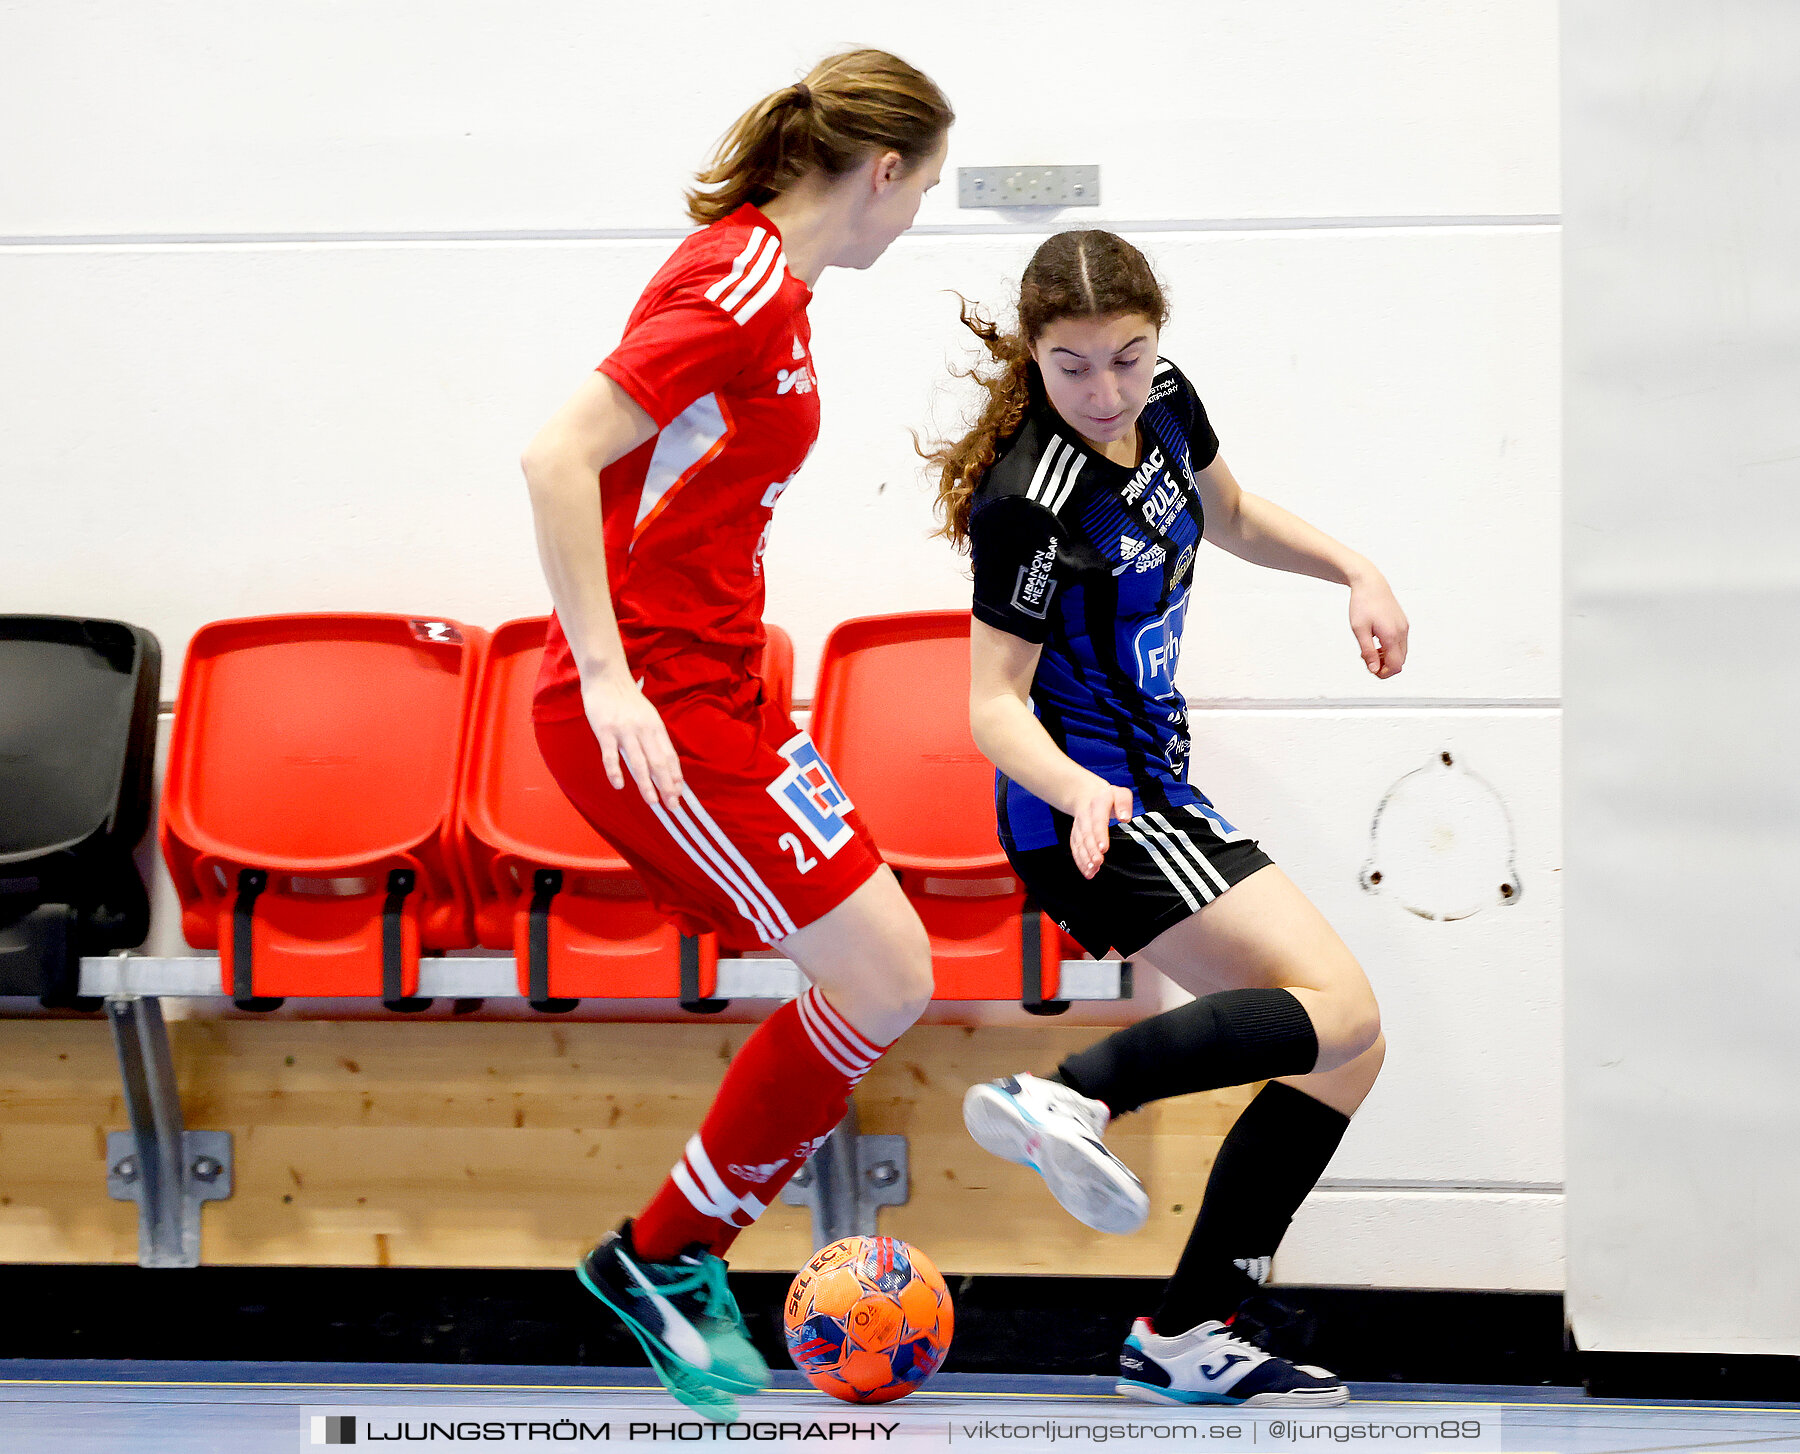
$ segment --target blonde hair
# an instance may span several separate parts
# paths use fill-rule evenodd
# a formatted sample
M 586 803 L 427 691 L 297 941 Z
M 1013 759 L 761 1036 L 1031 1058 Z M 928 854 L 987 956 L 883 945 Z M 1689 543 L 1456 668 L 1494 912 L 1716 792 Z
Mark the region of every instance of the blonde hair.
M 836 54 L 820 62 L 801 82 L 770 94 L 747 110 L 722 138 L 709 165 L 697 175 L 698 186 L 687 193 L 687 211 L 702 226 L 719 220 L 746 203 L 760 207 L 789 189 L 803 176 L 816 170 L 833 177 L 847 172 L 873 151 L 896 151 L 909 168 L 930 154 L 956 118 L 947 98 L 934 82 L 903 60 L 881 50 L 865 49 Z
M 1039 246 L 1022 276 L 1017 308 L 1018 331 L 1006 334 L 966 299 L 962 299 L 961 320 L 976 336 L 999 367 L 985 372 L 978 364 L 957 374 L 975 378 L 986 395 L 976 423 L 957 442 L 942 441 L 921 455 L 939 468 L 937 510 L 942 522 L 937 534 L 966 550 L 973 495 L 998 456 L 999 446 L 1020 428 L 1030 403 L 1031 350 L 1048 325 L 1061 319 L 1141 315 L 1162 329 L 1169 313 L 1166 295 L 1147 258 L 1133 245 L 1114 234 L 1096 229 L 1061 232 Z

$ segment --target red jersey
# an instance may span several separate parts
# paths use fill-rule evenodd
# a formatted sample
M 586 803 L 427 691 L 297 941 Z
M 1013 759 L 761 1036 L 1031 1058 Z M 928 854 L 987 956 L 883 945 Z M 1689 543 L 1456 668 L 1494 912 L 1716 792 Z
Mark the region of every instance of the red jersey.
M 599 474 L 608 577 L 627 660 L 650 700 L 660 706 L 698 691 L 726 697 L 738 708 L 755 710 L 755 656 L 764 643 L 762 562 L 774 504 L 817 440 L 819 408 L 810 356 L 809 288 L 787 271 L 779 233 L 758 209 L 747 205 L 684 240 L 642 293 L 616 350 L 598 367 L 653 417 L 659 432 Z M 552 616 L 535 701 L 535 716 L 549 720 L 583 715 L 577 668 L 559 622 Z

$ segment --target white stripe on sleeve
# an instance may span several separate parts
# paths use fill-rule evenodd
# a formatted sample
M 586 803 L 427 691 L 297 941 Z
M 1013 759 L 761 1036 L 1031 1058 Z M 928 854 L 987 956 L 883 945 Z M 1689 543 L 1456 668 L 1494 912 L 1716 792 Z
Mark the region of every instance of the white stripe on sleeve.
M 740 325 L 744 325 L 774 297 L 786 279 L 785 254 L 778 249 L 773 268 L 763 286 L 732 315 Z
M 1060 512 L 1072 493 L 1078 476 L 1085 465 L 1087 459 L 1071 448 L 1070 453 L 1073 459 L 1073 464 L 1064 477 L 1063 487 L 1049 506 L 1053 513 Z
M 734 261 L 729 271 L 706 290 L 704 297 L 716 303 L 736 283 L 761 244 L 766 234 L 764 229 L 759 226 L 754 228 L 744 249 Z
M 1062 448 L 1060 437 L 1053 435 L 1040 460 L 1025 497 L 1034 501 L 1039 501 L 1042 488 L 1045 482 L 1047 473 L 1051 471 Z
M 776 238 L 770 236 L 765 242 L 755 261 L 740 282 L 720 300 L 720 306 L 729 313 L 761 282 L 770 265 L 780 252 L 780 245 Z

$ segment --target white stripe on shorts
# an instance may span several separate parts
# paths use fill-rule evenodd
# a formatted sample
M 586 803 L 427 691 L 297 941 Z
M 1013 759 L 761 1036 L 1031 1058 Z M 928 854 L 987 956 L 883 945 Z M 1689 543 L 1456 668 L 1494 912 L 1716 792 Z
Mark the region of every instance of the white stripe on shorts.
M 691 809 L 693 815 L 710 835 L 712 840 L 732 862 L 753 893 L 769 910 L 774 923 L 781 931 L 780 937 L 796 932 L 796 924 L 763 879 L 746 859 L 697 798 L 684 796 L 677 812 Z
M 1197 900 L 1184 879 L 1178 874 L 1159 848 L 1153 846 L 1147 837 L 1135 826 L 1133 821 L 1121 821 L 1118 826 L 1143 848 L 1190 907 L 1197 911 L 1201 906 L 1201 900 Z M 1209 900 L 1211 895 L 1204 895 Z
M 652 802 L 652 811 L 671 837 L 706 875 L 729 897 L 741 916 L 755 927 L 760 936 L 771 943 L 781 935 L 762 909 L 746 897 L 747 888 L 719 859 L 708 843 L 697 844 L 687 836 L 692 819 L 684 819 L 683 826 L 678 826 L 659 802 Z
M 1167 821 L 1160 812 L 1151 812 L 1145 815 L 1152 819 L 1166 832 L 1165 836 L 1174 839 L 1186 853 L 1214 883 L 1218 892 L 1223 893 L 1230 886 L 1205 855 L 1182 830 L 1176 828 Z
M 1201 895 L 1203 902 L 1210 902 L 1217 895 L 1209 878 L 1195 869 L 1184 849 L 1191 850 L 1192 845 L 1183 840 L 1176 842 L 1180 835 L 1171 834 L 1149 821 L 1151 816 L 1147 812 L 1137 820 L 1143 831 L 1158 844 Z

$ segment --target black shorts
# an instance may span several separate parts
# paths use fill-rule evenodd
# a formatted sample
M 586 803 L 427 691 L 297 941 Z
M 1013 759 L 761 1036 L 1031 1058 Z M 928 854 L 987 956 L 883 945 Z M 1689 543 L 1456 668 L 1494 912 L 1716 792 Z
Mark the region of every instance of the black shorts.
M 1065 840 L 1056 846 L 1012 852 L 1008 857 L 1035 904 L 1097 958 L 1114 948 L 1129 958 L 1164 931 L 1202 908 L 1219 894 L 1273 862 L 1252 838 L 1240 832 L 1224 834 L 1213 820 L 1191 807 L 1147 812 L 1125 822 L 1113 822 L 1107 855 L 1093 880 L 1081 877 L 1067 845 L 1068 819 L 1056 818 Z

